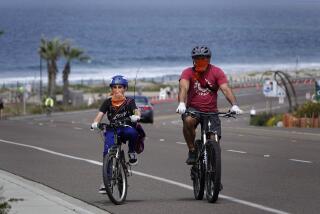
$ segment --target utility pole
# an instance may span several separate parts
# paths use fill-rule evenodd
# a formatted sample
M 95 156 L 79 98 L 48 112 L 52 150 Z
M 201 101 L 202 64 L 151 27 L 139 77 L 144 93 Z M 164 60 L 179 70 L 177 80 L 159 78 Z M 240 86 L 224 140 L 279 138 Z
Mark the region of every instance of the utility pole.
M 298 77 L 298 71 L 299 61 L 299 57 L 297 54 L 296 58 L 296 62 L 295 71 L 295 76 L 297 80 Z

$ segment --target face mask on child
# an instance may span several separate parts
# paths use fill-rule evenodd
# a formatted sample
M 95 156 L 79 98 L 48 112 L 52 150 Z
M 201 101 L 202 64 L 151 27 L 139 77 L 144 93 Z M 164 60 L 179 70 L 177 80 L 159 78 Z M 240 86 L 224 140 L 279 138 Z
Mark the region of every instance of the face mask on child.
M 119 87 L 115 86 L 112 88 L 111 97 L 112 105 L 117 107 L 122 105 L 125 100 L 124 91 L 124 87 Z

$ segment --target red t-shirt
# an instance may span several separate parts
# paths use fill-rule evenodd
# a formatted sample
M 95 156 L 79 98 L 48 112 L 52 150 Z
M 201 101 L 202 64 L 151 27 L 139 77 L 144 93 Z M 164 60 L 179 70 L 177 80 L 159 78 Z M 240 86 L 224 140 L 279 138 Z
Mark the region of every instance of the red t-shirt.
M 204 82 L 210 87 L 202 87 L 198 80 L 194 79 L 194 72 L 191 66 L 184 70 L 181 75 L 180 80 L 182 79 L 189 80 L 190 83 L 188 92 L 187 101 L 187 107 L 192 107 L 199 111 L 208 112 L 214 112 L 218 111 L 217 106 L 217 99 L 218 95 L 217 93 L 219 89 L 220 85 L 228 82 L 227 78 L 224 73 L 221 69 L 215 66 L 210 64 L 209 70 L 204 73 L 202 77 L 202 82 L 206 81 Z

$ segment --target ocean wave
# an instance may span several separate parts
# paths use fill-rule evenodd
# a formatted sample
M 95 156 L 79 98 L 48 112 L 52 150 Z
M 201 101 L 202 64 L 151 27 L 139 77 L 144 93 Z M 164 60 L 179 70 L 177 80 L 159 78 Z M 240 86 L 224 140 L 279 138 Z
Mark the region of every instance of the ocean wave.
M 134 66 L 128 67 L 120 67 L 114 68 L 98 66 L 100 67 L 84 67 L 76 66 L 72 67 L 72 71 L 69 77 L 69 81 L 94 80 L 110 80 L 112 76 L 119 74 L 123 75 L 130 79 L 139 78 L 155 78 L 168 75 L 180 75 L 183 69 L 192 65 L 182 65 L 180 66 L 158 66 L 138 67 Z M 302 63 L 297 65 L 287 63 L 289 64 L 215 64 L 219 67 L 228 75 L 233 75 L 242 74 L 246 72 L 259 72 L 280 70 L 290 72 L 298 70 L 311 70 L 315 69 L 320 70 L 320 63 Z M 23 72 L 1 72 L 0 84 L 25 83 L 40 81 L 40 75 L 38 70 L 26 70 Z M 46 70 L 42 70 L 42 79 L 44 83 L 47 83 L 47 75 Z M 60 71 L 57 78 L 58 83 L 62 83 L 62 76 Z

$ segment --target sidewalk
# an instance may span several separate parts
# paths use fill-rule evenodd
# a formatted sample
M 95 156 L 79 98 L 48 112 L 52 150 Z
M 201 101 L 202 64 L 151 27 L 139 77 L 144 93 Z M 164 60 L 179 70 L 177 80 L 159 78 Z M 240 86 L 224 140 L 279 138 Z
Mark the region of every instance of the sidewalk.
M 104 214 L 108 213 L 108 212 L 71 197 L 40 184 L 25 179 L 12 174 L 5 171 L 0 170 L 0 187 L 3 187 L 3 189 L 0 193 L 0 198 L 4 197 L 7 202 L 9 199 L 13 199 L 17 201 L 9 202 L 11 209 L 9 213 L 13 213 L 17 214 L 21 213 L 26 214 L 36 214 L 40 213 L 53 214 Z

